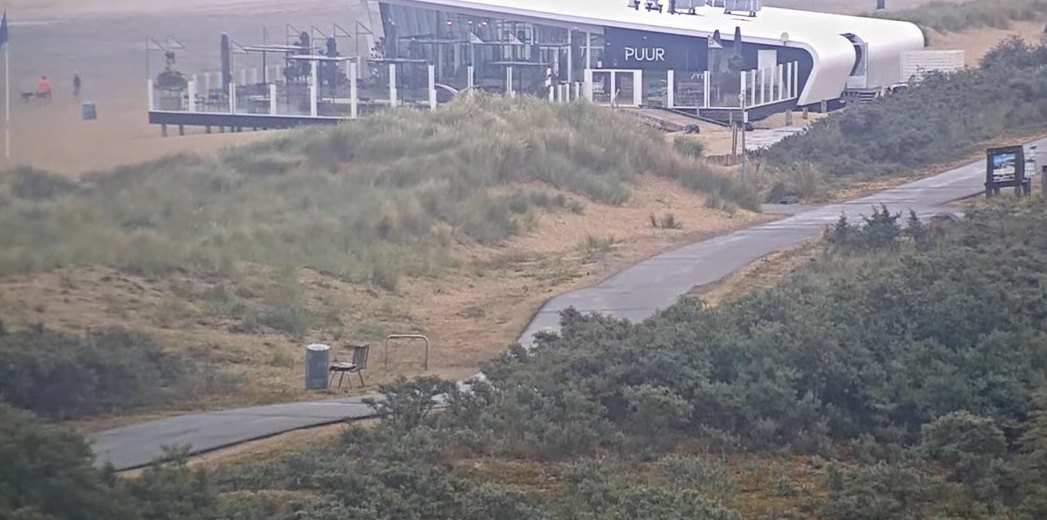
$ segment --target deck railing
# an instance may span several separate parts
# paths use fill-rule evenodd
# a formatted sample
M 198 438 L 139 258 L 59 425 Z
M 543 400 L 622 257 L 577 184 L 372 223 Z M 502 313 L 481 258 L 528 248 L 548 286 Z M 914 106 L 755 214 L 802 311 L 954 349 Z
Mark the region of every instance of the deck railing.
M 224 86 L 219 73 L 204 73 L 191 76 L 185 84 L 164 88 L 148 80 L 149 112 L 184 112 L 331 118 L 355 118 L 396 106 L 434 109 L 459 93 L 481 90 L 513 96 L 523 93 L 545 97 L 554 102 L 568 102 L 582 98 L 597 104 L 623 107 L 651 105 L 674 109 L 727 109 L 740 107 L 743 101 L 748 109 L 797 99 L 799 94 L 799 70 L 796 61 L 761 69 L 739 72 L 686 72 L 670 70 L 658 72 L 621 69 L 586 69 L 581 82 L 555 81 L 552 69 L 546 69 L 545 80 L 532 68 L 517 70 L 510 66 L 504 67 L 504 78 L 477 78 L 474 66 L 467 67 L 464 76 L 437 80 L 434 65 L 414 64 L 409 68 L 393 63 L 372 70 L 368 81 L 362 80 L 357 62 L 349 61 L 347 77 L 333 86 L 314 77 L 284 78 L 279 67 L 240 70 L 232 74 L 232 81 Z

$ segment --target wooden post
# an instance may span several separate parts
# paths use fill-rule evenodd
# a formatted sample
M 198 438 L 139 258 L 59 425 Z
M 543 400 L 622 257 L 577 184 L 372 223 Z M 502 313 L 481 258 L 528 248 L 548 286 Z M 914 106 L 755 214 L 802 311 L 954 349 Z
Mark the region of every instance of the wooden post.
M 1045 206 L 1047 206 L 1047 165 L 1043 165 L 1041 169 L 1041 199 L 1044 203 Z
M 732 110 L 729 114 L 729 124 L 731 128 L 731 162 L 733 163 L 737 155 L 737 141 L 738 137 L 737 130 L 737 125 L 735 125 L 734 115 Z

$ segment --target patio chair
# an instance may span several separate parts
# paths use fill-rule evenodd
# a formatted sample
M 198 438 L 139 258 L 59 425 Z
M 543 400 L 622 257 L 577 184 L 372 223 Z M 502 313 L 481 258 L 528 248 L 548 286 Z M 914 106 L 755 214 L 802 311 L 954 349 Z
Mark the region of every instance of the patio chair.
M 339 374 L 339 379 L 338 388 L 341 388 L 343 380 L 347 374 L 350 374 L 349 381 L 349 388 L 352 388 L 351 373 L 357 373 L 360 380 L 361 387 L 366 386 L 361 372 L 366 369 L 367 365 L 370 345 L 367 343 L 350 343 L 353 353 L 351 362 L 335 362 L 330 365 L 329 371 L 330 375 L 329 386 L 336 374 Z

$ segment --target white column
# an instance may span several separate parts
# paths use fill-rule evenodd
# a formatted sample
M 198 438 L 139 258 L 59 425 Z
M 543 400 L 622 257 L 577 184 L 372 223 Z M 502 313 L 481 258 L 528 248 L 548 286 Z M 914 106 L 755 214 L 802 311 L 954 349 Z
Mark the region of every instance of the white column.
M 750 98 L 749 102 L 749 106 L 752 106 L 756 104 L 756 80 L 757 76 L 753 70 L 754 73 L 749 74 L 749 80 L 751 86 L 747 86 L 749 93 Z
M 473 90 L 475 86 L 475 67 L 472 65 L 467 66 L 467 70 L 466 87 L 469 93 L 469 95 L 473 95 Z
M 147 79 L 147 93 L 148 111 L 154 111 L 155 104 L 154 101 L 154 84 L 153 79 Z
M 396 106 L 398 103 L 397 97 L 398 97 L 396 85 L 396 69 L 394 63 L 389 63 L 389 92 L 390 106 Z
M 760 95 L 759 97 L 761 106 L 766 102 L 766 96 L 765 94 L 767 82 L 766 80 L 767 76 L 766 74 L 767 70 L 765 69 L 760 69 L 759 80 L 760 84 L 759 87 Z
M 791 84 L 792 78 L 792 62 L 788 62 L 784 64 L 785 68 L 785 79 L 784 88 L 785 94 L 787 98 L 792 98 Z
M 236 113 L 236 84 L 230 81 L 229 88 L 229 94 L 228 92 L 229 100 L 229 113 Z
M 799 97 L 800 91 L 799 93 L 798 74 L 798 62 L 793 62 L 793 73 L 792 86 L 791 91 L 794 97 Z
M 259 78 L 259 72 L 258 68 L 253 68 L 251 69 L 250 70 L 250 77 L 251 83 L 252 85 L 260 83 Z
M 188 82 L 187 88 L 188 98 L 188 112 L 196 112 L 196 79 Z
M 784 94 L 783 71 L 784 67 L 781 63 L 776 66 L 776 80 L 777 94 L 775 97 L 775 101 L 781 101 L 786 98 Z
M 435 66 L 430 64 L 428 67 L 428 91 L 429 103 L 431 110 L 435 110 L 437 107 L 437 93 L 435 85 Z
M 633 105 L 637 107 L 641 106 L 643 103 L 643 74 L 641 70 L 636 70 L 633 74 Z
M 675 70 L 668 70 L 667 75 L 666 108 L 674 108 L 675 104 Z
M 277 115 L 277 86 L 275 83 L 271 83 L 268 85 L 269 99 L 269 115 Z
M 572 44 L 573 30 L 568 29 L 567 36 L 567 45 L 568 49 L 567 60 L 567 83 L 573 82 L 573 49 Z
M 358 90 L 357 92 L 358 84 L 358 66 L 356 62 L 349 62 L 349 75 L 350 87 L 349 91 L 350 103 L 350 117 L 354 119 L 358 117 Z
M 545 73 L 545 79 L 544 83 L 547 89 L 547 95 L 549 102 L 555 102 L 555 94 L 553 80 L 552 82 L 553 69 L 547 67 Z
M 586 68 L 583 72 L 583 77 L 584 79 L 582 88 L 584 93 L 584 97 L 590 102 L 593 102 L 593 72 L 591 68 Z
M 314 60 L 311 60 L 310 75 L 310 86 L 309 90 L 310 100 L 310 116 L 314 117 L 318 116 L 318 61 Z
M 507 94 L 510 98 L 515 97 L 513 86 L 513 71 L 512 66 L 506 66 L 506 90 Z
M 591 52 L 591 35 L 589 31 L 586 31 L 585 34 L 586 39 L 585 46 L 585 69 L 588 70 L 592 69 Z M 589 97 L 591 101 L 591 92 Z
M 744 97 L 747 90 L 747 75 L 745 71 L 739 72 L 740 76 L 740 96 L 743 96 L 739 99 L 740 105 L 748 102 Z
M 710 108 L 710 75 L 708 71 L 702 73 L 703 81 L 703 104 L 702 108 Z

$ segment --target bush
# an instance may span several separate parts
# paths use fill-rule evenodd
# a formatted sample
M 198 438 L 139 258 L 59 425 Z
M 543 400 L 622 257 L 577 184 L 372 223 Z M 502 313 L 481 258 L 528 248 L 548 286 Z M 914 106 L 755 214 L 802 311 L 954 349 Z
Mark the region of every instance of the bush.
M 880 18 L 908 21 L 940 32 L 955 32 L 967 29 L 987 26 L 1002 29 L 1009 28 L 1012 21 L 1035 20 L 1047 12 L 1047 3 L 1042 0 L 997 0 L 991 3 L 977 0 L 969 0 L 962 3 L 935 1 L 911 9 L 877 11 L 864 15 Z
M 871 104 L 854 106 L 830 115 L 800 134 L 789 136 L 773 146 L 758 153 L 773 171 L 763 179 L 765 196 L 769 199 L 785 194 L 808 195 L 818 190 L 805 186 L 804 177 L 835 182 L 896 174 L 965 157 L 988 140 L 1043 128 L 1047 120 L 1047 48 L 1044 44 L 1033 48 L 1013 40 L 1003 42 L 987 56 L 981 67 L 945 75 L 933 74 L 904 91 L 879 99 Z
M 38 326 L 0 335 L 0 397 L 15 406 L 55 419 L 71 419 L 172 403 L 193 398 L 227 387 L 230 382 L 211 371 L 163 351 L 161 346 L 147 336 L 114 330 L 92 332 L 82 337 L 61 333 Z
M 691 139 L 677 136 L 673 141 L 673 148 L 679 153 L 683 155 L 698 158 L 702 157 L 704 153 L 704 146 L 702 142 L 696 139 Z
M 1037 231 L 1047 225 L 1047 215 L 1037 210 L 995 205 L 991 210 L 974 211 L 930 246 L 919 244 L 895 222 L 900 217 L 874 207 L 873 216 L 857 227 L 843 221 L 830 232 L 838 251 L 846 243 L 846 255 L 837 254 L 792 277 L 784 284 L 708 310 L 688 299 L 640 324 L 565 311 L 560 336 L 541 336 L 530 358 L 508 357 L 485 371 L 496 387 L 513 392 L 531 389 L 551 400 L 578 393 L 602 409 L 603 418 L 628 431 L 634 426 L 631 388 L 646 385 L 679 397 L 690 406 L 689 428 L 707 427 L 738 435 L 751 446 L 825 446 L 825 439 L 848 440 L 871 434 L 878 442 L 912 445 L 919 439 L 922 424 L 960 408 L 1004 424 L 1022 420 L 1029 412 L 1032 393 L 1047 380 L 1047 322 L 1039 318 L 1047 313 L 1040 286 L 1047 283 L 1047 236 Z
M 28 412 L 17 410 L 0 401 L 0 518 L 36 520 L 96 519 L 131 520 L 130 510 L 119 500 L 118 493 L 104 481 L 102 473 L 93 467 L 90 447 L 82 437 L 61 427 L 46 424 Z

